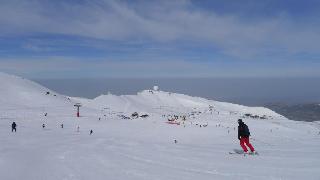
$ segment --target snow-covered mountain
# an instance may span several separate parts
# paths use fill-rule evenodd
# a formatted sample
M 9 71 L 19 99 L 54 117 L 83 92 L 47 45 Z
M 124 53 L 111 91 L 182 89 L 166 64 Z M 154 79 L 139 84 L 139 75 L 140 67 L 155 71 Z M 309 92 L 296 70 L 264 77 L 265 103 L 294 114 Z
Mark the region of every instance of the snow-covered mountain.
M 93 99 L 78 98 L 61 95 L 38 84 L 20 77 L 0 73 L 0 179 L 10 180 L 23 179 L 30 180 L 39 179 L 54 180 L 58 179 L 71 180 L 93 179 L 98 180 L 110 179 L 129 180 L 154 179 L 183 180 L 242 179 L 312 179 L 316 180 L 320 179 L 320 157 L 318 152 L 320 148 L 320 122 L 298 122 L 292 121 L 266 108 L 260 107 L 249 107 L 180 94 L 160 91 L 148 90 L 141 91 L 136 95 L 102 95 Z M 251 141 L 260 156 L 246 156 L 228 153 L 240 149 L 237 137 L 237 121 L 241 117 L 251 130 Z M 76 117 L 75 103 L 81 103 L 80 118 Z M 16 133 L 11 132 L 10 125 L 14 120 L 18 126 Z M 93 134 L 89 134 L 92 129 Z
M 70 100 L 65 96 L 59 94 L 32 81 L 19 77 L 12 75 L 5 74 L 0 72 L 0 103 L 9 107 L 38 107 L 49 106 L 47 107 L 54 106 L 59 106 L 63 105 L 70 104 Z
M 126 113 L 138 112 L 155 113 L 161 114 L 164 111 L 170 112 L 181 115 L 187 112 L 198 111 L 202 112 L 208 111 L 217 112 L 228 115 L 233 114 L 239 114 L 243 115 L 247 114 L 256 115 L 262 117 L 285 118 L 269 109 L 262 107 L 249 107 L 235 104 L 204 99 L 204 98 L 188 96 L 188 95 L 174 93 L 161 91 L 145 90 L 140 92 L 135 95 L 123 95 L 119 96 L 111 94 L 98 96 L 92 100 L 85 99 L 79 98 L 71 98 L 77 101 L 81 102 L 86 106 L 91 108 L 102 109 L 110 109 L 114 111 Z
M 240 105 L 209 100 L 203 98 L 168 92 L 149 90 L 145 90 L 135 95 L 126 95 L 118 96 L 110 94 L 106 95 L 102 95 L 93 99 L 76 98 L 68 97 L 62 95 L 38 84 L 34 82 L 17 76 L 0 73 L 0 103 L 4 104 L 8 107 L 27 107 L 31 108 L 40 107 L 48 107 L 71 106 L 77 102 L 81 102 L 84 105 L 90 108 L 101 109 L 111 109 L 115 111 L 128 113 L 135 112 L 140 112 L 153 113 L 165 111 L 172 111 L 170 112 L 181 114 L 192 111 L 196 109 L 201 110 L 211 109 L 218 112 L 225 113 L 237 113 L 244 114 L 248 113 L 262 116 L 264 115 L 269 116 L 280 117 L 282 116 L 266 108 L 260 107 L 248 107 Z
M 69 97 L 62 95 L 27 79 L 3 73 L 0 72 L 0 118 L 18 119 L 21 118 L 31 120 L 38 119 L 42 119 L 44 115 L 48 115 L 58 117 L 65 116 L 69 116 L 74 113 L 74 107 L 73 107 L 76 102 L 72 101 Z

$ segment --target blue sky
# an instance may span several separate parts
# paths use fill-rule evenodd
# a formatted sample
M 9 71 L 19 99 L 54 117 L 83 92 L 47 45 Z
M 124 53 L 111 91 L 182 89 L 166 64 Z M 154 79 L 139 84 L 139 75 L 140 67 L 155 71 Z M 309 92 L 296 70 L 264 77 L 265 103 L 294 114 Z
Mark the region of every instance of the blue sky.
M 151 0 L 54 0 L 0 0 L 0 71 L 16 74 L 31 78 L 134 77 L 320 77 L 320 5 L 320 1 L 312 0 L 299 1 L 295 0 L 226 0 L 222 1 L 206 0 L 165 0 L 161 1 Z

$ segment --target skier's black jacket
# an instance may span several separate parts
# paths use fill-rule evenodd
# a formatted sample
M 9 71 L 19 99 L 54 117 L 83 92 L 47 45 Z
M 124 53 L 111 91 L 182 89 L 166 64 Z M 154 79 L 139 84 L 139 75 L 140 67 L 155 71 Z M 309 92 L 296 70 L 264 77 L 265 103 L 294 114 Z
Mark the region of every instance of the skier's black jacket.
M 15 129 L 16 127 L 16 123 L 14 121 L 12 124 L 12 128 Z
M 240 124 L 239 122 L 238 131 L 238 139 L 242 138 L 240 137 L 245 137 L 245 138 L 250 136 L 250 132 L 248 127 L 245 123 L 241 122 Z

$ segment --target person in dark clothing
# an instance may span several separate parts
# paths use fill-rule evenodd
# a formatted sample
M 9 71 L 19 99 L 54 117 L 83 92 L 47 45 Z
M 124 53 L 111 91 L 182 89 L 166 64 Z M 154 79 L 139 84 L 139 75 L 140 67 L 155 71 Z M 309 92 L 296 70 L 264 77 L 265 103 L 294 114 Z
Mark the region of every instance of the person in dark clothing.
M 93 130 L 90 130 L 90 136 L 93 132 Z
M 238 138 L 240 141 L 240 145 L 245 153 L 247 153 L 248 150 L 246 146 L 248 146 L 251 151 L 251 153 L 254 153 L 255 152 L 254 147 L 250 144 L 249 140 L 250 132 L 248 126 L 241 120 L 243 119 L 239 119 L 238 122 L 239 126 L 238 127 Z
M 17 126 L 15 122 L 13 122 L 12 125 L 12 132 L 15 131 L 16 133 L 16 128 Z

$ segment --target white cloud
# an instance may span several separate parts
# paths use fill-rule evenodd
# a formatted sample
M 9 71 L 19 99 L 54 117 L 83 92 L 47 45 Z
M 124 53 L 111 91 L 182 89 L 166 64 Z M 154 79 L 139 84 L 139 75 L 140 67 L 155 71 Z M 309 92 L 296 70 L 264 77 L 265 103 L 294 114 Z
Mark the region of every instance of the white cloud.
M 258 21 L 247 22 L 231 14 L 227 15 L 218 15 L 214 12 L 204 11 L 192 7 L 191 1 L 157 1 L 157 4 L 145 2 L 137 5 L 128 4 L 121 1 L 106 0 L 98 1 L 85 1 L 77 4 L 64 2 L 52 3 L 54 1 L 44 1 L 40 0 L 26 1 L 13 0 L 3 2 L 0 7 L 0 33 L 5 34 L 12 34 L 19 35 L 23 34 L 46 33 L 73 35 L 106 40 L 126 41 L 133 40 L 145 40 L 166 43 L 181 41 L 189 43 L 210 44 L 218 48 L 222 52 L 227 55 L 239 58 L 252 59 L 263 56 L 280 53 L 288 55 L 298 53 L 316 53 L 320 51 L 320 33 L 319 23 L 309 24 L 294 21 L 290 16 L 283 14 L 271 18 Z

